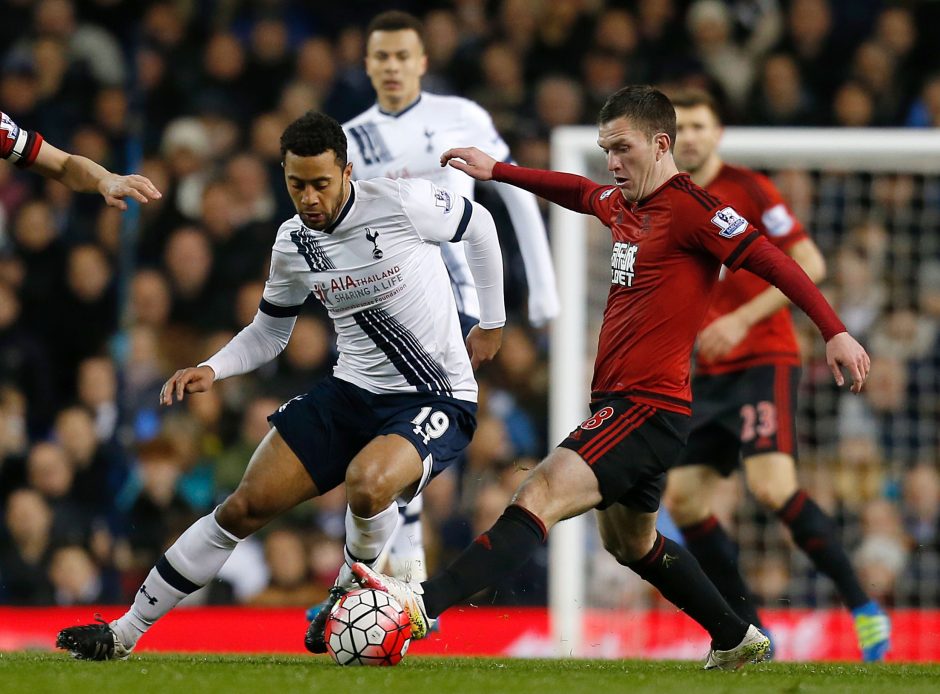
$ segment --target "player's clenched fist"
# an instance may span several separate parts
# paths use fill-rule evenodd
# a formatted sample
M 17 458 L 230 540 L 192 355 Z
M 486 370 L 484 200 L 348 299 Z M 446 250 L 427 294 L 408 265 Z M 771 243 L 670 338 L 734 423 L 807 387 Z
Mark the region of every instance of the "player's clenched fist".
M 213 369 L 208 366 L 201 366 L 178 370 L 162 387 L 160 395 L 160 404 L 167 406 L 172 405 L 175 397 L 177 401 L 182 401 L 185 393 L 195 393 L 209 391 L 216 377 Z

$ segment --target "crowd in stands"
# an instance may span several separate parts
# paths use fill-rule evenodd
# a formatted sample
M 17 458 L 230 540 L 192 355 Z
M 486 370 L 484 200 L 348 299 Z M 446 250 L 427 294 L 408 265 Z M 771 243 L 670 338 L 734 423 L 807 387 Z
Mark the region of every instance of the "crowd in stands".
M 62 147 L 122 172 L 137 170 L 151 179 L 165 196 L 124 214 L 27 172 L 0 166 L 0 605 L 125 603 L 166 545 L 235 487 L 275 408 L 329 373 L 335 356 L 331 326 L 321 307 L 311 302 L 298 320 L 290 345 L 278 360 L 171 408 L 157 406 L 159 388 L 176 369 L 201 362 L 251 320 L 261 296 L 271 241 L 280 222 L 293 213 L 280 166 L 279 136 L 286 124 L 310 108 L 346 121 L 375 100 L 363 67 L 363 26 L 373 14 L 396 6 L 424 17 L 429 65 L 426 89 L 471 97 L 488 109 L 521 164 L 549 168 L 549 134 L 556 126 L 592 123 L 605 97 L 628 82 L 705 86 L 720 98 L 729 125 L 940 127 L 940 4 L 857 0 L 476 0 L 328 3 L 281 0 L 166 0 L 7 0 L 0 28 L 0 110 Z M 834 393 L 817 334 L 805 328 L 800 469 L 813 493 L 840 521 L 868 589 L 889 605 L 940 605 L 940 409 L 940 178 L 902 175 L 862 178 L 863 192 L 848 190 L 858 178 L 789 170 L 774 179 L 829 258 L 828 292 L 849 328 L 873 353 L 872 381 L 860 399 Z M 511 233 L 503 234 L 510 319 L 497 360 L 482 370 L 479 427 L 462 466 L 439 477 L 425 493 L 426 534 L 433 569 L 495 521 L 521 477 L 547 450 L 547 333 L 530 330 L 525 317 L 525 279 Z M 218 580 L 191 598 L 195 602 L 307 606 L 322 599 L 342 560 L 344 497 L 342 488 L 296 510 L 236 552 Z M 834 598 L 731 479 L 722 493 L 742 510 L 725 519 L 738 530 L 744 564 L 764 605 L 832 605 Z M 591 561 L 595 602 L 648 605 L 651 596 L 599 550 Z M 485 600 L 542 605 L 546 591 L 544 555 Z

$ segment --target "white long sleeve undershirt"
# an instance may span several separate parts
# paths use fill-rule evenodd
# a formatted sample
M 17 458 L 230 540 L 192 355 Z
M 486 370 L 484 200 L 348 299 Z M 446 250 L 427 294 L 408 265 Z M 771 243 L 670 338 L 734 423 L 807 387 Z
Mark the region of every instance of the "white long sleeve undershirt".
M 462 240 L 465 244 L 466 255 L 480 304 L 480 317 L 479 326 L 484 329 L 492 329 L 502 327 L 506 321 L 506 315 L 503 291 L 503 262 L 495 225 L 489 212 L 479 204 L 468 201 L 473 207 L 473 212 Z
M 297 316 L 285 317 L 272 317 L 258 310 L 252 321 L 215 354 L 198 366 L 209 366 L 215 372 L 215 381 L 234 376 L 250 372 L 278 356 L 288 344 Z

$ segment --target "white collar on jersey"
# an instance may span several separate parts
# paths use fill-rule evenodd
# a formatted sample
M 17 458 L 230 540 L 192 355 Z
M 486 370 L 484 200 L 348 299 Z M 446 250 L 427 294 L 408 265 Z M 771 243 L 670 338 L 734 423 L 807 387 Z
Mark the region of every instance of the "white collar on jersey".
M 400 117 L 418 105 L 422 98 L 422 92 L 419 92 L 418 97 L 410 104 L 397 112 L 390 112 L 383 109 L 377 105 L 377 108 L 380 113 L 384 115 L 396 118 Z

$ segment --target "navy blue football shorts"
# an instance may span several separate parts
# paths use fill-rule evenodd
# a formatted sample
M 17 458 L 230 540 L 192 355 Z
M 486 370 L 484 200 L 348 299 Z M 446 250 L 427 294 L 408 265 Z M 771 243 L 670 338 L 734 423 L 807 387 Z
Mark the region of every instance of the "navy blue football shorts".
M 592 416 L 580 424 L 559 446 L 574 451 L 589 465 L 597 478 L 602 500 L 597 508 L 602 511 L 616 502 L 642 512 L 652 513 L 658 510 L 666 481 L 666 473 L 678 457 L 687 439 L 689 416 L 639 403 L 626 396 L 591 402 Z
M 417 489 L 421 491 L 431 479 L 454 462 L 471 440 L 476 426 L 476 403 L 425 393 L 375 394 L 333 376 L 321 380 L 309 393 L 293 398 L 268 417 L 268 421 L 273 425 L 307 470 L 322 495 L 344 482 L 347 468 L 352 459 L 373 439 L 381 435 L 398 434 L 412 443 L 421 458 L 424 470 Z
M 692 383 L 693 400 L 692 429 L 687 446 L 676 466 L 703 465 L 710 466 L 726 478 L 738 469 L 743 459 L 766 453 L 781 452 L 796 458 L 797 450 L 795 437 L 796 397 L 801 371 L 799 367 L 782 365 L 761 365 L 723 374 L 695 376 Z

